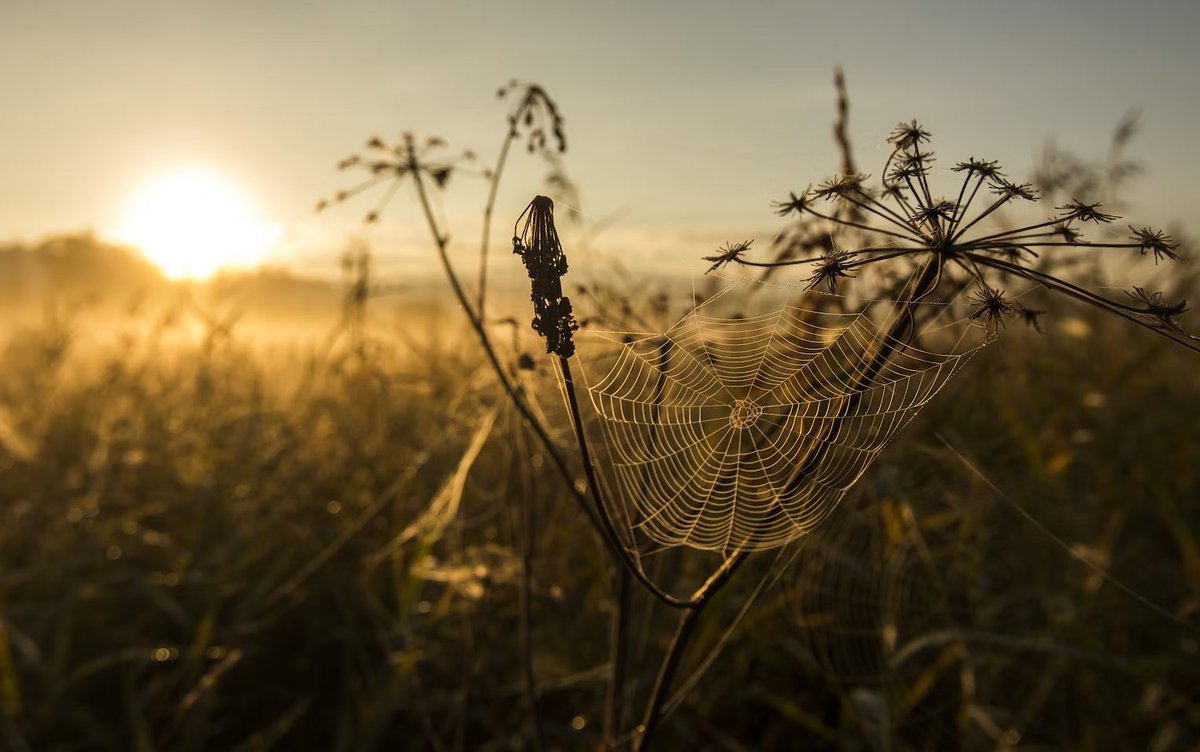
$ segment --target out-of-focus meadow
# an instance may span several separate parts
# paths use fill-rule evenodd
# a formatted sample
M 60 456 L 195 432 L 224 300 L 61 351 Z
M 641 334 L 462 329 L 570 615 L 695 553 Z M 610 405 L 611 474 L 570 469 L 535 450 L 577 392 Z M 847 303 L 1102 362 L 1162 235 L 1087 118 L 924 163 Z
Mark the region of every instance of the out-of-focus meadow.
M 202 283 L 167 283 L 130 253 L 85 236 L 0 252 L 6 286 L 0 421 L 0 746 L 14 750 L 508 749 L 530 746 L 519 634 L 521 554 L 537 563 L 527 597 L 537 704 L 549 749 L 593 749 L 599 736 L 612 597 L 605 552 L 495 383 L 446 293 L 431 285 L 371 302 L 356 319 L 352 289 L 259 272 Z M 1200 621 L 1200 444 L 1195 434 L 1200 391 L 1195 355 L 1131 326 L 1067 306 L 1038 333 L 1014 325 L 972 361 L 869 470 L 834 515 L 793 549 L 786 569 L 771 555 L 752 560 L 707 613 L 681 676 L 687 678 L 717 644 L 724 648 L 678 702 L 668 702 L 662 743 L 671 749 L 1189 748 L 1200 742 L 1200 637 L 1192 626 Z M 552 374 L 533 340 L 497 335 L 503 361 L 567 444 L 571 438 Z M 631 632 L 628 693 L 646 693 L 672 621 L 639 593 Z M 669 560 L 650 569 L 668 587 L 693 580 L 703 568 Z M 530 499 L 534 538 L 524 539 L 520 499 Z M 752 608 L 740 614 L 747 595 L 765 581 Z

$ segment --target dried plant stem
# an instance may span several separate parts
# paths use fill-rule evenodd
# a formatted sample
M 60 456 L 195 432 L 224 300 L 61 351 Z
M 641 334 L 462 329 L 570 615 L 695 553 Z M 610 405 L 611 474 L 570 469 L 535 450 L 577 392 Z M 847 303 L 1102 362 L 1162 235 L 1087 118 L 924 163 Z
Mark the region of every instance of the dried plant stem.
M 492 173 L 489 191 L 483 213 L 483 221 L 482 236 L 480 246 L 480 261 L 476 315 L 482 320 L 485 315 L 485 309 L 487 278 L 487 262 L 491 223 L 499 185 L 506 163 L 511 144 L 516 139 L 517 135 L 516 129 L 511 127 L 502 144 L 497 161 Z
M 871 232 L 890 236 L 918 244 L 922 242 L 920 238 L 910 233 L 898 233 L 846 219 L 837 218 L 820 212 L 808 207 L 807 212 L 819 218 L 838 224 L 854 227 L 858 229 Z
M 661 664 L 654 683 L 635 745 L 636 752 L 645 752 L 649 749 L 662 717 L 663 705 L 681 660 L 689 644 L 699 618 L 714 595 L 724 586 L 746 557 L 743 551 L 734 551 L 693 596 L 692 600 L 698 605 L 681 613 L 674 635 Z
M 655 680 L 641 727 L 641 734 L 636 743 L 637 752 L 648 751 L 661 721 L 663 705 L 677 670 L 705 606 L 728 579 L 744 558 L 743 552 L 735 552 L 713 576 L 693 597 L 698 606 L 681 613 L 674 635 Z M 862 375 L 862 384 L 872 379 L 894 354 L 897 340 L 907 327 L 915 305 L 936 287 L 944 260 L 941 256 L 928 260 L 914 286 L 901 313 L 891 327 L 886 343 L 874 356 Z M 818 464 L 824 452 L 818 449 L 809 454 L 798 470 L 793 484 Z M 852 414 L 853 401 L 844 414 Z
M 853 414 L 864 392 L 864 387 L 872 381 L 895 352 L 897 344 L 914 324 L 915 309 L 917 304 L 935 289 L 941 277 L 941 270 L 946 258 L 938 254 L 927 261 L 882 344 L 860 375 L 849 398 L 811 451 L 806 455 L 782 493 L 792 493 L 801 485 L 809 474 L 821 465 L 830 444 L 823 439 L 835 433 L 845 417 Z
M 575 487 L 569 467 L 545 428 L 533 413 L 521 394 L 506 373 L 497 356 L 481 320 L 469 301 L 462 285 L 448 258 L 447 249 L 448 239 L 441 231 L 434 216 L 422 175 L 414 170 L 414 182 L 426 221 L 435 242 L 439 258 L 452 289 L 504 390 L 524 419 L 531 427 L 556 468 L 565 481 L 570 495 L 585 514 L 599 534 L 603 537 L 600 521 L 582 493 Z
M 518 421 L 514 421 L 517 425 L 513 428 L 517 439 L 517 470 L 523 486 L 521 495 L 522 501 L 518 506 L 520 518 L 519 531 L 520 538 L 521 572 L 518 593 L 518 625 L 525 696 L 530 718 L 531 734 L 531 745 L 534 752 L 540 752 L 545 748 L 544 735 L 539 709 L 537 684 L 533 658 L 534 643 L 532 633 L 532 592 L 534 564 L 534 550 L 536 538 L 536 516 L 534 512 L 535 480 L 525 459 L 529 456 L 530 451 L 524 426 Z
M 982 266 L 989 267 L 1008 274 L 1026 279 L 1067 296 L 1102 309 L 1138 325 L 1152 330 L 1193 351 L 1200 352 L 1200 339 L 1191 335 L 1184 334 L 1185 339 L 1173 336 L 1169 330 L 1149 324 L 1139 316 L 1145 311 L 1096 294 L 1064 280 L 1045 273 L 972 251 L 964 253 L 965 257 Z
M 610 673 L 606 696 L 602 733 L 602 747 L 607 750 L 615 748 L 615 740 L 621 727 L 621 714 L 624 696 L 625 673 L 628 651 L 628 637 L 632 587 L 631 578 L 628 571 L 623 567 L 617 566 L 614 574 L 616 599 L 610 627 Z
M 834 68 L 834 83 L 837 96 L 837 118 L 833 129 L 834 139 L 839 149 L 841 157 L 841 175 L 853 175 L 857 172 L 848 133 L 849 97 L 846 89 L 844 73 L 840 66 Z
M 780 548 L 774 562 L 770 565 L 768 574 L 760 578 L 743 602 L 737 614 L 704 658 L 688 677 L 679 686 L 664 704 L 662 713 L 667 716 L 682 703 L 690 692 L 697 686 L 704 675 L 716 660 L 760 596 L 767 588 L 772 587 L 796 559 L 801 549 L 797 548 L 792 549 L 790 553 L 788 548 Z
M 474 677 L 477 659 L 477 644 L 473 613 L 464 613 L 463 624 L 464 638 L 462 648 L 464 655 L 464 665 L 459 707 L 459 715 L 460 721 L 455 728 L 455 749 L 461 751 L 466 749 L 467 730 L 470 725 L 473 702 L 472 688 L 475 684 Z M 485 586 L 480 601 L 480 612 L 485 614 L 490 590 Z
M 606 537 L 615 556 L 631 575 L 651 594 L 665 604 L 677 608 L 692 608 L 699 604 L 694 600 L 682 600 L 664 591 L 651 581 L 624 546 L 603 498 L 591 459 L 590 449 L 585 435 L 574 382 L 568 358 L 559 357 L 559 362 L 572 422 L 588 486 L 595 502 L 597 515 L 601 520 Z

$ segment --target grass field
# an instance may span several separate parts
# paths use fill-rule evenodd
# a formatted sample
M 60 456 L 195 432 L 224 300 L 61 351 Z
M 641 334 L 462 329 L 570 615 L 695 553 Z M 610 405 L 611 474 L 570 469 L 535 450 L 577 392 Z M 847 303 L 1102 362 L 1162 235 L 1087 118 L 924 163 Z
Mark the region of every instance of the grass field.
M 1113 199 L 1137 166 L 1123 156 L 1135 122 L 1126 117 L 1100 163 L 1048 149 L 1034 183 L 1012 183 L 996 163 L 972 159 L 937 172 L 916 120 L 893 129 L 878 188 L 857 172 L 847 133 L 848 96 L 838 71 L 835 137 L 842 172 L 774 204 L 789 223 L 766 248 L 730 242 L 705 258 L 711 272 L 775 275 L 722 298 L 719 279 L 637 265 L 597 277 L 584 241 L 572 246 L 571 277 L 549 197 L 537 196 L 514 225 L 512 275 L 489 278 L 488 242 L 508 224 L 492 216 L 511 145 L 547 160 L 549 190 L 570 210 L 578 192 L 563 171 L 563 116 L 541 86 L 513 82 L 500 90 L 511 104 L 478 229 L 479 247 L 462 253 L 435 198 L 465 162 L 437 138 L 374 139 L 339 166 L 360 177 L 317 205 L 323 211 L 387 182 L 365 217 L 371 226 L 405 182 L 433 257 L 398 284 L 381 284 L 366 240 L 342 254 L 343 286 L 268 270 L 172 284 L 136 255 L 83 234 L 0 252 L 0 321 L 0 747 L 18 752 L 50 750 L 719 749 L 941 750 L 946 749 L 1195 749 L 1200 743 L 1200 370 L 1185 303 L 1198 275 L 1168 233 L 1131 225 L 1074 195 L 1085 190 Z M 954 332 L 989 342 L 956 371 L 940 348 L 969 348 Z M 938 199 L 928 183 L 950 178 L 957 200 Z M 841 285 L 874 302 L 863 313 Z
M 534 563 L 527 595 L 536 703 L 548 749 L 592 749 L 599 739 L 613 597 L 605 552 L 471 346 L 378 342 L 364 351 L 259 345 L 239 335 L 184 338 L 153 327 L 106 346 L 74 335 L 69 321 L 10 331 L 0 396 L 0 746 L 14 750 L 502 749 L 528 747 L 532 737 L 520 642 L 522 553 Z M 1013 328 L 971 362 L 887 450 L 828 521 L 786 551 L 787 567 L 771 553 L 752 558 L 705 614 L 681 672 L 681 683 L 721 643 L 709 669 L 668 710 L 660 743 L 670 749 L 923 749 L 970 748 L 1187 749 L 1200 742 L 1200 445 L 1195 435 L 1200 389 L 1195 357 L 1144 331 L 1076 312 L 1037 334 Z M 629 634 L 626 715 L 637 713 L 671 631 L 672 615 L 639 593 Z M 562 447 L 571 440 L 548 367 L 518 375 L 551 417 Z M 663 587 L 683 587 L 706 569 L 703 558 L 650 564 Z

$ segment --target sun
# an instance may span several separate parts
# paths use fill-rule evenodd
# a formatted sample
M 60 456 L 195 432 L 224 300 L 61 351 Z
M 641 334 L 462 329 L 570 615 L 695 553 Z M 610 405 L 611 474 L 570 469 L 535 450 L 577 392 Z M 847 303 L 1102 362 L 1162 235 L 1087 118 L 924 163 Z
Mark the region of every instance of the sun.
M 180 171 L 165 175 L 146 184 L 129 202 L 124 222 L 118 233 L 119 239 L 136 247 L 169 277 L 203 279 L 224 268 L 253 266 L 260 262 L 280 236 L 280 228 L 257 217 L 250 203 L 228 182 L 215 175 L 200 171 Z

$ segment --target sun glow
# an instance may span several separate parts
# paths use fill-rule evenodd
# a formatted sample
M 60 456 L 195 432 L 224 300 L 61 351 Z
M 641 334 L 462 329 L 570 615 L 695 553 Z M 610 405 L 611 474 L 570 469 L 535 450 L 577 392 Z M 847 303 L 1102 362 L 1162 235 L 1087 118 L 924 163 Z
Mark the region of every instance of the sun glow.
M 258 218 L 245 198 L 227 182 L 209 173 L 193 171 L 174 173 L 147 184 L 130 202 L 118 239 L 135 246 L 168 276 L 175 278 L 207 278 L 221 268 L 252 266 L 260 262 L 280 236 L 279 227 Z

